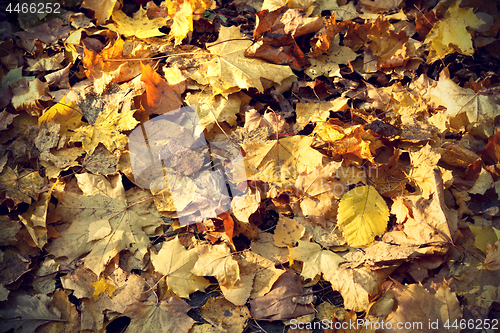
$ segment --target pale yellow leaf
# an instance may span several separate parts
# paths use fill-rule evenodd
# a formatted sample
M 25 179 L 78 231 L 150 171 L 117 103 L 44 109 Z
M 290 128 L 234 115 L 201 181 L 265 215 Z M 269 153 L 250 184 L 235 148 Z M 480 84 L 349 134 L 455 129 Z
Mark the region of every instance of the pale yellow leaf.
M 368 245 L 374 241 L 375 236 L 381 236 L 386 230 L 387 224 L 389 217 L 389 210 L 384 200 L 378 193 L 374 187 L 368 185 L 355 188 L 346 193 L 342 198 L 339 204 L 337 220 L 339 225 L 348 244 L 354 247 L 362 247 Z

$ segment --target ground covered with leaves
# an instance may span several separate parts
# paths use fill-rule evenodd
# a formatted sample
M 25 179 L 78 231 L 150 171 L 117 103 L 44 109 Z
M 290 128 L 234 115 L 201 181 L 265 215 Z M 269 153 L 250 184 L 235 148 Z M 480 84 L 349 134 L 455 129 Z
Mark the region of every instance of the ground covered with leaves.
M 301 0 L 228 1 L 194 0 L 140 1 L 86 0 L 62 3 L 60 14 L 49 13 L 45 3 L 32 2 L 42 10 L 36 14 L 15 3 L 1 3 L 0 94 L 0 332 L 314 332 L 492 332 L 500 330 L 500 134 L 497 130 L 500 113 L 500 4 L 494 1 L 372 0 L 347 1 Z

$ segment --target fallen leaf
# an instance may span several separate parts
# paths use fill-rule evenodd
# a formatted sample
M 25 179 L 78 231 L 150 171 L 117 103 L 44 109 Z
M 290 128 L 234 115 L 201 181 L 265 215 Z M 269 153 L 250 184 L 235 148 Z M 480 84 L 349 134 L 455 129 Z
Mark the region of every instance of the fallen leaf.
M 49 309 L 51 298 L 42 294 L 32 296 L 28 295 L 11 295 L 7 301 L 2 303 L 0 307 L 0 314 L 2 317 L 2 331 L 5 332 L 11 329 L 16 330 L 22 327 L 22 332 L 34 332 L 40 326 L 46 323 L 57 321 L 65 321 L 60 319 L 61 313 L 54 313 Z
M 485 23 L 473 13 L 473 8 L 459 8 L 460 3 L 455 3 L 448 8 L 443 19 L 436 22 L 431 30 L 426 37 L 424 43 L 429 44 L 429 55 L 427 59 L 427 63 L 432 63 L 437 60 L 442 59 L 448 54 L 456 52 L 466 55 L 472 55 L 474 51 L 473 48 L 471 34 L 467 31 L 467 27 L 474 29 Z
M 287 66 L 276 65 L 257 59 L 246 58 L 244 55 L 245 49 L 252 43 L 251 40 L 241 40 L 243 36 L 241 35 L 239 27 L 234 26 L 230 27 L 221 27 L 219 34 L 219 38 L 213 43 L 208 43 L 207 46 L 214 57 L 207 65 L 207 70 L 206 77 L 215 94 L 226 94 L 231 91 L 236 91 L 255 87 L 259 92 L 263 92 L 264 88 L 261 82 L 261 78 L 265 78 L 274 82 L 279 83 L 290 76 L 294 75 L 291 69 Z
M 91 9 L 94 13 L 95 17 L 97 20 L 97 24 L 100 25 L 104 24 L 109 18 L 112 14 L 117 0 L 103 0 L 105 1 L 97 0 L 85 0 L 81 3 L 83 8 Z
M 317 275 L 322 273 L 326 280 L 330 280 L 336 269 L 338 269 L 340 263 L 344 262 L 344 259 L 340 256 L 329 250 L 322 249 L 320 245 L 312 242 L 300 241 L 299 239 L 297 247 L 289 247 L 290 255 L 290 259 L 302 261 L 303 265 L 301 274 L 304 278 L 313 280 Z
M 425 330 L 429 328 L 430 323 L 432 323 L 432 329 L 441 331 L 454 332 L 459 332 L 462 330 L 458 327 L 444 327 L 445 323 L 452 323 L 462 318 L 462 311 L 455 293 L 451 291 L 449 286 L 444 282 L 435 293 L 435 295 L 424 289 L 421 285 L 415 284 L 404 286 L 398 283 L 394 284 L 390 290 L 395 296 L 397 304 L 396 310 L 389 314 L 386 319 L 386 323 L 391 323 L 394 328 L 399 323 L 416 323 L 410 328 L 398 329 L 398 331 L 405 332 L 411 332 L 415 330 Z M 384 330 L 385 333 L 391 330 Z
M 178 109 L 182 106 L 181 94 L 185 91 L 185 81 L 174 85 L 171 85 L 165 80 L 148 65 L 144 65 L 141 61 L 141 73 L 142 71 L 141 81 L 145 83 L 146 87 L 146 97 L 145 102 L 143 105 L 146 110 L 149 114 L 161 114 Z
M 234 171 L 235 180 L 239 180 L 254 179 L 276 184 L 282 184 L 284 188 L 289 184 L 293 184 L 299 173 L 305 173 L 311 171 L 322 163 L 323 155 L 309 146 L 315 138 L 304 136 L 291 136 L 279 140 L 279 142 L 273 141 L 268 141 L 264 143 L 258 143 L 244 144 L 243 148 L 247 153 L 243 159 L 244 163 L 244 169 L 239 164 Z
M 212 276 L 216 277 L 220 285 L 228 287 L 234 286 L 240 278 L 240 270 L 238 262 L 234 259 L 228 246 L 224 244 L 220 244 L 212 246 L 207 245 L 203 247 L 199 247 L 195 250 L 198 252 L 198 259 L 191 271 L 194 274 L 200 276 Z
M 172 240 L 163 243 L 158 255 L 151 251 L 151 261 L 156 271 L 164 275 L 168 286 L 172 289 L 174 293 L 183 298 L 189 298 L 190 294 L 198 290 L 204 291 L 209 285 L 208 281 L 203 277 L 192 275 L 191 270 L 198 258 L 195 249 L 186 250 L 177 237 Z
M 374 187 L 368 185 L 355 188 L 344 194 L 339 204 L 337 220 L 339 225 L 348 244 L 353 247 L 362 247 L 368 245 L 373 242 L 375 237 L 383 235 L 386 230 L 389 216 L 389 210 L 384 200 L 378 193 Z
M 31 203 L 32 199 L 36 200 L 42 188 L 45 184 L 45 179 L 40 176 L 38 172 L 25 170 L 21 172 L 14 170 L 7 166 L 0 174 L 0 192 L 3 192 L 5 197 L 3 200 L 9 199 L 13 201 L 12 209 L 16 208 L 20 202 Z
M 143 228 L 152 225 L 158 226 L 163 223 L 161 219 L 147 211 L 141 211 L 141 207 L 136 205 L 129 208 L 129 205 L 134 203 L 133 191 L 124 192 L 121 175 L 112 178 L 111 182 L 102 177 L 89 174 L 77 175 L 78 183 L 84 194 L 82 195 L 69 192 L 64 193 L 59 196 L 59 203 L 55 211 L 56 214 L 63 216 L 63 222 L 71 223 L 68 229 L 61 232 L 62 237 L 55 239 L 50 246 L 50 251 L 57 257 L 65 256 L 71 261 L 85 254 L 85 267 L 89 268 L 98 276 L 104 269 L 107 263 L 122 250 L 130 250 L 138 260 L 142 261 L 149 245 L 149 238 Z M 142 200 L 149 197 L 146 191 L 138 190 Z M 94 228 L 99 234 L 89 235 L 90 227 Z M 152 205 L 152 201 L 147 201 L 146 206 Z M 142 201 L 136 198 L 136 202 Z
M 151 303 L 139 302 L 128 306 L 123 315 L 131 318 L 131 321 L 125 332 L 132 332 L 145 333 L 155 331 L 160 332 L 187 333 L 195 322 L 187 313 L 191 308 L 185 301 L 179 298 L 170 297 L 158 303 Z
M 295 298 L 299 298 L 303 296 L 303 288 L 297 276 L 294 272 L 288 270 L 280 276 L 269 293 L 264 296 L 254 299 L 250 301 L 251 314 L 253 318 L 257 319 L 274 320 L 284 320 L 298 317 L 302 315 L 314 313 L 314 307 L 309 304 L 305 305 L 294 301 Z
M 500 241 L 498 241 L 494 244 L 487 244 L 486 251 L 486 258 L 482 266 L 489 270 L 492 271 L 500 270 L 500 251 L 499 249 Z
M 82 126 L 74 130 L 69 136 L 69 142 L 81 142 L 83 147 L 88 155 L 92 155 L 100 142 L 112 153 L 115 149 L 123 150 L 128 141 L 127 136 L 120 132 L 134 129 L 139 122 L 133 117 L 135 110 L 131 110 L 119 112 L 118 105 L 111 105 L 106 109 L 105 109 L 100 112 L 96 121 L 93 125 Z
M 170 39 L 175 38 L 175 45 L 179 45 L 187 35 L 193 31 L 193 21 L 194 17 L 193 14 L 198 14 L 203 12 L 207 9 L 211 8 L 213 4 L 213 0 L 169 0 L 166 1 L 169 15 L 173 20 L 169 37 Z
M 280 215 L 280 217 L 273 236 L 275 245 L 278 247 L 283 247 L 292 246 L 304 235 L 305 229 L 302 225 L 293 219 Z
M 111 16 L 115 24 L 108 24 L 103 26 L 126 37 L 134 36 L 138 38 L 146 38 L 166 35 L 158 30 L 166 24 L 166 19 L 160 17 L 152 19 L 148 18 L 146 10 L 140 7 L 138 11 L 134 13 L 132 18 L 131 18 L 121 11 L 115 8 Z
M 201 316 L 211 323 L 216 324 L 226 333 L 237 333 L 242 332 L 245 327 L 247 322 L 250 318 L 250 314 L 246 306 L 236 306 L 222 298 L 210 298 L 201 309 Z

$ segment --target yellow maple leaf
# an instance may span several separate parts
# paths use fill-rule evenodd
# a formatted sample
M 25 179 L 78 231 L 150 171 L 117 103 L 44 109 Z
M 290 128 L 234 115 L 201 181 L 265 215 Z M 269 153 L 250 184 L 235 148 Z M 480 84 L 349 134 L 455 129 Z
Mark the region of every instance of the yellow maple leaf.
M 151 261 L 156 271 L 164 275 L 168 286 L 180 297 L 188 298 L 191 293 L 199 290 L 203 291 L 209 286 L 209 282 L 203 277 L 192 275 L 191 270 L 198 258 L 194 249 L 186 250 L 177 237 L 175 239 L 163 243 L 162 247 L 158 253 L 151 252 Z
M 147 15 L 147 11 L 141 7 L 134 14 L 132 19 L 120 10 L 116 9 L 113 11 L 112 18 L 115 23 L 111 24 L 105 25 L 109 29 L 127 37 L 134 36 L 140 38 L 146 38 L 166 35 L 158 30 L 165 25 L 167 18 L 161 18 L 161 17 L 150 20 Z
M 430 171 L 436 168 L 441 156 L 441 154 L 434 149 L 428 144 L 419 150 L 414 152 L 410 152 L 410 156 L 412 164 L 412 168 L 410 173 L 410 177 L 415 183 L 420 190 L 423 197 L 426 199 L 435 191 L 434 174 Z
M 174 297 L 169 297 L 157 303 L 143 302 L 137 302 L 128 306 L 123 314 L 131 319 L 130 323 L 126 330 L 129 332 L 145 333 L 154 332 L 187 333 L 196 321 L 186 314 L 191 308 L 184 300 Z
M 38 119 L 38 124 L 40 125 L 48 123 L 54 121 L 61 125 L 60 130 L 60 134 L 61 136 L 65 134 L 67 135 L 71 133 L 69 130 L 74 130 L 79 127 L 87 123 L 81 122 L 82 113 L 79 107 L 75 105 L 74 101 L 68 102 L 66 100 L 66 94 L 60 102 L 54 105 L 46 111 Z
M 106 264 L 122 250 L 129 250 L 141 262 L 150 243 L 145 227 L 151 226 L 153 231 L 164 222 L 155 211 L 152 200 L 143 201 L 151 196 L 148 192 L 138 188 L 126 191 L 123 187 L 121 175 L 113 177 L 109 180 L 104 177 L 86 173 L 76 175 L 78 186 L 83 193 L 81 194 L 65 191 L 58 193 L 59 204 L 53 212 L 63 217 L 62 221 L 71 223 L 68 229 L 61 232 L 61 236 L 53 241 L 50 246 L 50 252 L 57 257 L 66 256 L 69 260 L 73 260 L 87 253 L 84 259 L 85 267 L 91 269 L 98 277 L 104 269 Z
M 383 198 L 378 193 L 374 187 L 367 185 L 352 189 L 343 196 L 339 204 L 337 222 L 348 244 L 353 247 L 362 247 L 368 245 L 373 242 L 375 236 L 381 236 L 386 230 L 387 224 L 389 217 L 389 210 Z
M 207 47 L 214 56 L 212 60 L 207 64 L 207 69 L 206 78 L 215 94 L 224 93 L 255 87 L 259 92 L 263 92 L 264 88 L 261 82 L 261 77 L 277 83 L 281 83 L 285 79 L 293 75 L 293 71 L 287 66 L 272 64 L 262 60 L 253 58 L 246 58 L 244 55 L 245 51 L 253 42 L 249 39 L 244 41 L 244 36 L 240 32 L 240 28 L 236 26 L 229 27 L 221 27 L 218 40 L 213 43 L 208 43 Z
M 84 0 L 81 6 L 84 8 L 90 9 L 94 11 L 94 15 L 97 21 L 97 24 L 100 25 L 104 23 L 108 20 L 111 15 L 116 4 L 117 0 Z
M 279 140 L 279 144 L 275 141 L 268 141 L 264 143 L 258 143 L 242 144 L 246 154 L 243 160 L 244 162 L 244 168 L 238 164 L 233 173 L 235 180 L 242 181 L 249 179 L 253 179 L 275 184 L 279 183 L 283 186 L 290 184 L 294 184 L 299 173 L 310 172 L 318 166 L 322 164 L 323 155 L 319 152 L 310 147 L 315 138 L 304 136 L 297 136 L 287 137 Z
M 200 13 L 212 7 L 214 3 L 212 0 L 165 0 L 169 14 L 173 19 L 171 30 L 169 34 L 169 39 L 175 38 L 175 45 L 179 45 L 189 32 L 193 31 L 193 25 L 194 13 Z
M 477 93 L 473 90 L 468 88 L 462 88 L 447 76 L 446 71 L 443 71 L 436 86 L 429 91 L 430 100 L 437 106 L 441 105 L 446 107 L 445 115 L 453 119 L 465 112 L 469 123 L 481 127 L 486 138 L 494 134 L 494 120 L 500 113 L 500 105 L 496 102 L 494 94 L 483 94 Z M 468 125 L 460 123 L 455 124 L 452 120 L 451 126 L 460 128 L 463 125 Z
M 297 241 L 304 235 L 305 229 L 299 222 L 295 220 L 282 215 L 281 214 L 273 236 L 276 247 L 284 247 L 293 245 Z
M 111 297 L 113 293 L 116 288 L 113 284 L 111 284 L 103 277 L 98 281 L 91 284 L 94 286 L 95 290 L 92 296 L 94 301 L 96 301 L 99 299 L 99 295 L 107 291 L 109 296 Z
M 370 147 L 370 141 L 364 139 L 364 135 L 365 133 L 362 125 L 357 125 L 346 128 L 344 128 L 338 125 L 327 122 L 318 123 L 314 131 L 318 138 L 329 144 L 329 149 L 332 150 L 333 154 L 340 155 L 352 154 L 361 158 L 373 161 L 372 153 Z
M 474 52 L 471 35 L 467 30 L 467 26 L 473 29 L 480 26 L 484 22 L 474 14 L 474 8 L 460 8 L 460 2 L 457 1 L 446 11 L 444 19 L 435 23 L 432 29 L 427 36 L 424 43 L 428 43 L 429 55 L 427 59 L 427 63 L 432 63 L 437 60 L 442 59 L 447 55 L 456 52 L 466 55 L 472 55 Z
M 494 231 L 497 230 L 490 225 L 484 227 L 473 225 L 469 225 L 469 228 L 474 236 L 475 241 L 473 245 L 484 253 L 486 253 L 488 243 L 493 244 L 498 241 L 498 237 Z
M 238 263 L 232 256 L 230 249 L 226 244 L 220 244 L 213 246 L 204 246 L 198 248 L 199 257 L 191 271 L 194 274 L 200 276 L 212 276 L 216 277 L 220 285 L 228 287 L 233 286 L 240 280 L 240 271 Z
M 330 280 L 332 277 L 335 271 L 339 266 L 339 264 L 345 261 L 345 259 L 331 251 L 322 249 L 320 245 L 312 242 L 302 241 L 298 240 L 298 247 L 289 247 L 290 258 L 294 260 L 298 260 L 303 262 L 303 268 L 301 274 L 305 279 L 314 279 L 317 274 L 323 273 L 326 280 Z
M 100 112 L 94 124 L 91 124 L 77 128 L 69 136 L 71 142 L 82 142 L 82 145 L 86 152 L 90 155 L 94 152 L 99 143 L 103 143 L 110 153 L 117 149 L 123 150 L 128 142 L 128 139 L 126 135 L 119 132 L 134 129 L 139 122 L 133 117 L 135 110 L 131 110 L 119 112 L 118 106 L 111 105 Z
M 16 207 L 19 203 L 23 202 L 31 204 L 31 198 L 36 199 L 42 188 L 45 184 L 45 179 L 40 176 L 38 172 L 25 170 L 19 173 L 16 169 L 12 169 L 7 165 L 0 174 L 0 193 L 5 192 L 4 194 L 5 198 L 10 199 L 14 202 L 13 207 Z
M 237 94 L 231 94 L 226 97 L 203 92 L 197 93 L 188 93 L 185 99 L 188 105 L 196 105 L 196 110 L 200 120 L 200 125 L 207 130 L 211 130 L 216 122 L 221 122 L 226 121 L 229 125 L 234 126 L 236 125 L 237 115 L 240 111 L 241 100 L 237 96 Z

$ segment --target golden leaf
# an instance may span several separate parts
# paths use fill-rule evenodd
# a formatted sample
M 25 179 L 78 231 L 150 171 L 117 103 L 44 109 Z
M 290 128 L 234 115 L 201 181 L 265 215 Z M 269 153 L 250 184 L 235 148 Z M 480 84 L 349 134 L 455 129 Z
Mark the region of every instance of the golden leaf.
M 387 224 L 389 217 L 389 210 L 384 200 L 378 193 L 374 187 L 367 185 L 352 189 L 343 196 L 339 204 L 337 222 L 343 233 L 349 245 L 353 247 L 362 247 L 368 245 L 374 241 L 375 236 L 381 236 L 386 230 Z

